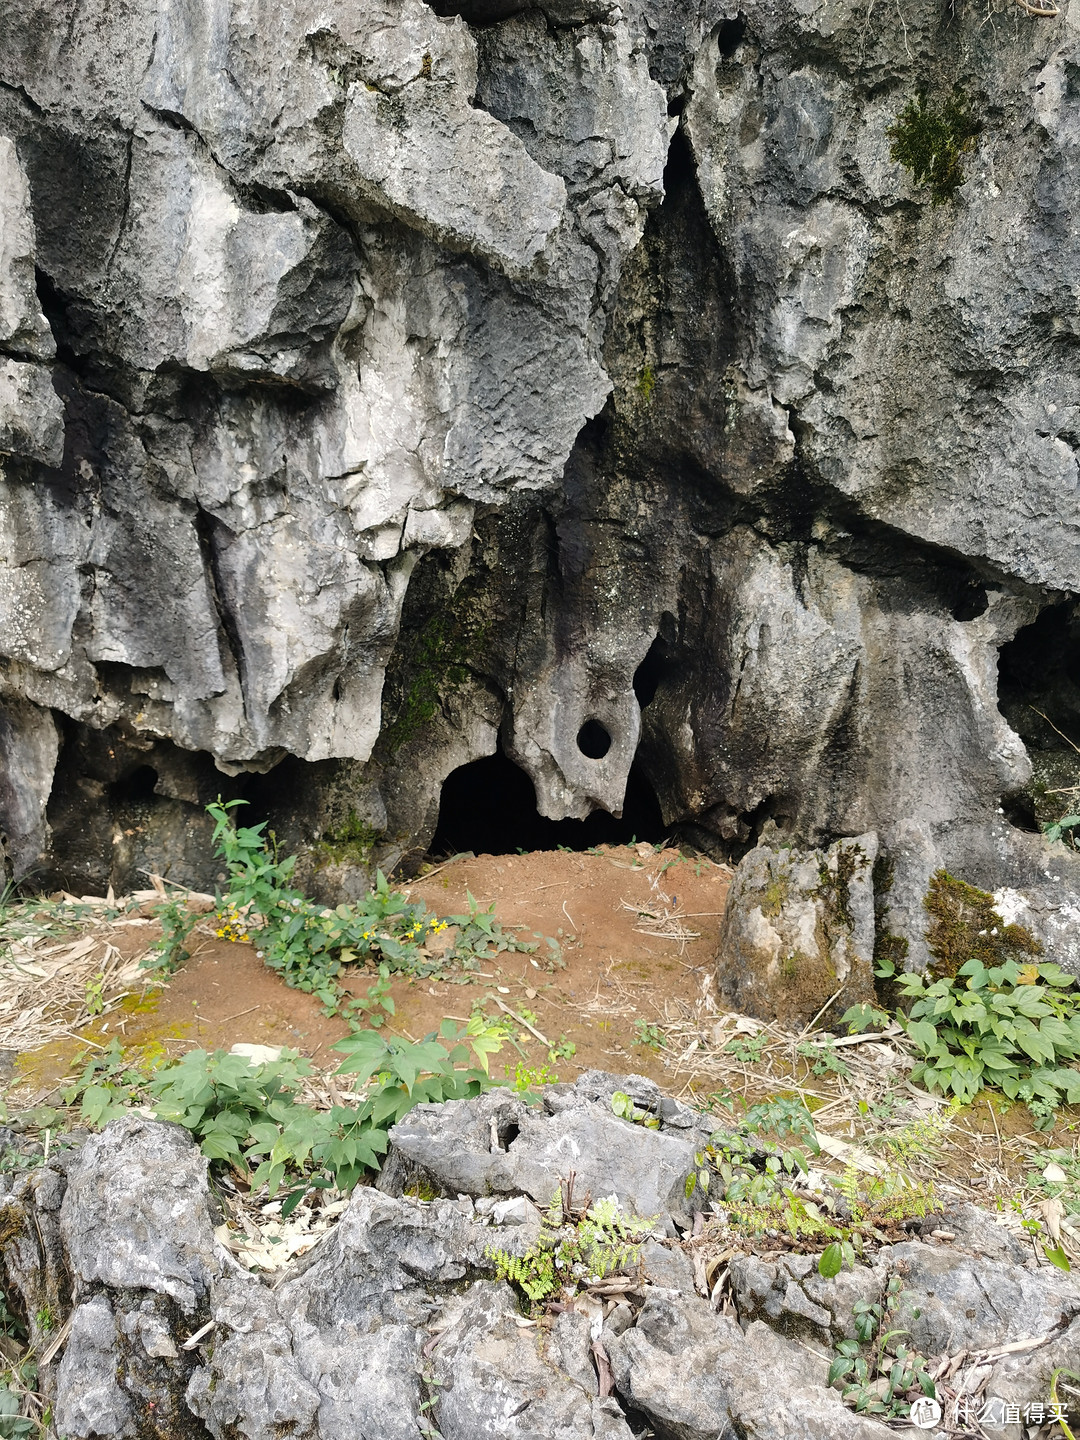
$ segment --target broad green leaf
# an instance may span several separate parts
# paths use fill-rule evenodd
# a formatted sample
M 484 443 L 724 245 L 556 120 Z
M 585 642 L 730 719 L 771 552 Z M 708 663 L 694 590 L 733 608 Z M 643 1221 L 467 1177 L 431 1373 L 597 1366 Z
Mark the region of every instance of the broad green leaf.
M 1060 1246 L 1050 1247 L 1044 1245 L 1042 1249 L 1046 1259 L 1059 1269 L 1067 1273 L 1071 1271 L 1071 1264 L 1065 1252 Z
M 925 1051 L 930 1049 L 937 1042 L 937 1029 L 927 1021 L 914 1021 L 907 1026 L 907 1033 L 909 1037 L 917 1046 Z
M 840 1242 L 833 1242 L 824 1250 L 819 1259 L 818 1266 L 818 1272 L 823 1278 L 830 1279 L 839 1274 L 843 1264 L 843 1254 Z M 692 1193 L 694 1177 L 690 1176 L 689 1183 L 688 1196 Z

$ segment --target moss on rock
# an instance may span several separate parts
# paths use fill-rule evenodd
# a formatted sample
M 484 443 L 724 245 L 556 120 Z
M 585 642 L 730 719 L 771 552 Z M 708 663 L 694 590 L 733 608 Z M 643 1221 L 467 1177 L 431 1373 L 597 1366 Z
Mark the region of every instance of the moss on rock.
M 1042 945 L 1025 927 L 1005 922 L 995 908 L 993 895 L 961 880 L 941 868 L 932 877 L 923 904 L 931 920 L 925 937 L 934 960 L 930 970 L 937 977 L 953 977 L 968 959 L 976 958 L 988 967 L 1001 965 L 1008 960 L 1024 961 L 1042 953 Z

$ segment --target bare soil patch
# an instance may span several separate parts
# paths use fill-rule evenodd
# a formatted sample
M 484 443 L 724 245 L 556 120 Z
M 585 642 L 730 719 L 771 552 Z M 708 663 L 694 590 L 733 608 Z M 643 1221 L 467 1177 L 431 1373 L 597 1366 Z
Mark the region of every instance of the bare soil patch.
M 405 888 L 442 916 L 493 905 L 499 922 L 524 941 L 548 936 L 559 943 L 563 965 L 551 967 L 543 940 L 534 954 L 504 953 L 476 972 L 453 970 L 429 979 L 395 977 L 390 991 L 397 1010 L 388 1027 L 414 1040 L 437 1028 L 445 1016 L 464 1022 L 478 1005 L 491 1018 L 512 1018 L 512 1039 L 493 1063 L 494 1074 L 551 1071 L 567 1081 L 589 1068 L 646 1074 L 670 1093 L 716 1110 L 719 1124 L 737 1103 L 799 1095 L 812 1111 L 824 1145 L 823 1165 L 869 1169 L 890 1164 L 887 1138 L 925 1124 L 930 1138 L 910 1151 L 902 1165 L 953 1194 L 1011 1205 L 1047 1147 L 1074 1147 L 1077 1118 L 1067 1107 L 1051 1133 L 1036 1132 L 1026 1109 L 987 1095 L 956 1113 L 907 1081 L 910 1062 L 898 1037 L 799 1035 L 724 1011 L 716 1004 L 714 958 L 731 872 L 705 859 L 643 844 L 576 852 L 557 850 L 515 855 L 461 856 L 433 868 Z M 158 934 L 156 923 L 137 913 L 111 920 L 84 916 L 80 928 L 47 936 L 47 943 L 94 941 L 101 949 L 83 957 L 63 1031 L 39 1048 L 9 1056 L 8 1108 L 13 1114 L 55 1100 L 81 1052 L 110 1043 L 177 1056 L 194 1047 L 226 1050 L 238 1043 L 291 1047 L 328 1070 L 336 1066 L 333 1044 L 348 1032 L 344 1021 L 326 1017 L 316 998 L 289 988 L 260 960 L 256 944 L 219 939 L 212 915 L 199 922 L 189 942 L 193 956 L 164 987 L 143 989 L 131 967 Z M 85 968 L 95 974 L 99 954 L 123 989 L 106 987 L 104 1012 L 89 1019 L 76 995 Z M 375 977 L 371 968 L 357 967 L 346 979 L 352 992 L 362 995 Z

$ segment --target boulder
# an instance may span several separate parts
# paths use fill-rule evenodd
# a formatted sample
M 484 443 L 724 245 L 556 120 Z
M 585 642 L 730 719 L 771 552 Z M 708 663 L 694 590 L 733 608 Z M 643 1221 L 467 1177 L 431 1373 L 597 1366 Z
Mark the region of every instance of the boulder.
M 545 1089 L 541 1106 L 529 1106 L 511 1092 L 497 1089 L 475 1099 L 417 1106 L 391 1129 L 391 1156 L 378 1181 L 381 1187 L 400 1194 L 419 1179 L 446 1195 L 466 1194 L 472 1196 L 527 1194 L 538 1206 L 547 1207 L 572 1171 L 577 1197 L 615 1195 L 625 1210 L 670 1228 L 673 1216 L 687 1217 L 692 1211 L 684 1185 L 694 1167 L 694 1155 L 707 1135 L 697 1131 L 648 1129 L 615 1116 L 609 1102 L 588 1098 L 597 1089 L 594 1071 L 576 1086 Z
M 651 1292 L 636 1325 L 608 1343 L 617 1387 L 628 1403 L 644 1414 L 662 1440 L 729 1440 L 748 1435 L 760 1440 L 870 1440 L 884 1440 L 892 1431 L 877 1421 L 855 1415 L 834 1391 L 825 1388 L 828 1359 L 778 1335 L 760 1322 L 751 1323 L 745 1333 L 732 1319 L 714 1315 L 705 1301 Z
M 717 980 L 720 993 L 736 1010 L 797 1028 L 807 1024 L 826 1008 L 839 1014 L 851 1004 L 873 1000 L 873 956 L 875 929 L 873 868 L 877 853 L 877 835 L 871 833 L 839 841 L 823 851 L 758 845 L 740 861 L 733 878 L 721 930 L 717 960 Z
M 241 1268 L 214 1238 L 216 1216 L 204 1159 L 186 1131 L 130 1114 L 28 1173 L 0 1176 L 0 1284 L 28 1320 L 41 1360 L 39 1386 L 53 1407 L 57 1431 L 73 1440 L 162 1440 L 207 1434 L 219 1440 L 413 1440 L 427 1428 L 453 1440 L 630 1440 L 643 1415 L 660 1440 L 885 1440 L 889 1427 L 853 1412 L 825 1382 L 835 1342 L 852 1336 L 854 1303 L 880 1298 L 894 1274 L 905 1280 L 895 1321 L 929 1357 L 969 1350 L 986 1391 L 1014 1404 L 1043 1399 L 1052 1369 L 1080 1367 L 1080 1284 L 1048 1265 L 1036 1267 L 987 1214 L 969 1206 L 949 1220 L 958 1239 L 951 1246 L 914 1240 L 880 1250 L 872 1263 L 822 1280 L 812 1256 L 734 1257 L 729 1261 L 736 1315 L 718 1314 L 695 1290 L 694 1267 L 678 1243 L 646 1240 L 630 1296 L 559 1295 L 550 1314 L 526 1317 L 511 1286 L 493 1277 L 492 1246 L 520 1255 L 537 1240 L 535 1223 L 493 1225 L 494 1201 L 422 1200 L 360 1186 L 334 1228 L 271 1283 Z M 549 1107 L 530 1118 L 505 1091 L 445 1108 L 448 1135 L 462 1137 L 471 1174 L 480 1175 L 485 1156 L 469 1137 L 513 1117 L 545 1127 L 542 1154 L 565 1138 L 617 1194 L 643 1193 L 642 1161 L 657 1157 L 656 1141 L 689 1141 L 625 1123 L 602 1168 L 581 1137 L 607 1135 L 603 1095 L 611 1084 L 649 1097 L 644 1081 L 592 1073 L 578 1087 L 558 1086 Z M 431 1132 L 431 1126 L 391 1136 L 391 1169 L 399 1144 Z M 437 1155 L 433 1174 L 449 1173 L 451 1147 Z M 513 1140 L 486 1155 L 505 1165 Z M 1007 1426 L 993 1440 L 1020 1440 Z
M 534 1327 L 522 1326 L 520 1309 L 507 1285 L 478 1281 L 468 1292 L 461 1307 L 435 1349 L 429 1386 L 433 1399 L 434 1420 L 445 1440 L 588 1440 L 633 1440 L 618 1401 L 598 1398 L 589 1374 L 588 1327 L 577 1333 L 576 1362 L 570 1365 L 588 1384 L 552 1366 L 544 1356 L 545 1336 Z M 558 1351 L 570 1342 L 564 1325 L 554 1348 Z

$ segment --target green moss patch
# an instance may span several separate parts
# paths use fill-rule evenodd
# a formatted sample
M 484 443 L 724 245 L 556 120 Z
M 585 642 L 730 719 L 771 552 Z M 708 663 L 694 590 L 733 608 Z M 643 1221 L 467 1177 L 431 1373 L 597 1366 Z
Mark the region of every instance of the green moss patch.
M 951 199 L 965 180 L 961 155 L 972 150 L 979 127 L 969 111 L 963 94 L 958 90 L 938 106 L 932 105 L 924 91 L 908 102 L 886 134 L 891 141 L 890 158 L 909 170 L 915 183 L 929 185 L 933 205 L 941 204 Z
M 1042 953 L 1042 946 L 1026 928 L 1015 924 L 1007 925 L 995 908 L 993 895 L 961 880 L 942 869 L 933 874 L 924 903 L 930 922 L 926 936 L 934 962 L 931 968 L 934 976 L 952 978 L 967 961 L 977 959 L 986 967 L 999 966 L 1011 960 L 1020 963 Z

